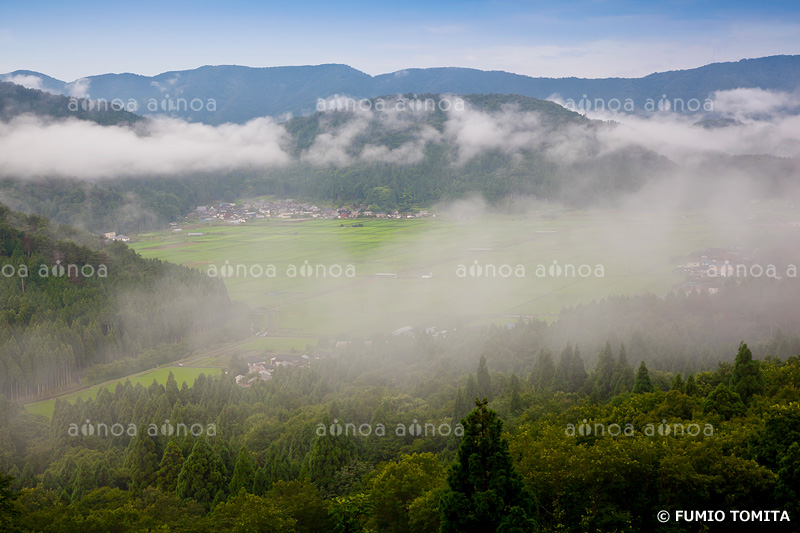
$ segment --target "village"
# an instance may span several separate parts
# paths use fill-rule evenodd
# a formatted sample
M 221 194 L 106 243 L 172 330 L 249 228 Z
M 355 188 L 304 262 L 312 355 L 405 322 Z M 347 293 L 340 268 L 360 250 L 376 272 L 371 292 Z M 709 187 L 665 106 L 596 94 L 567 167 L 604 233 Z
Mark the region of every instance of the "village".
M 235 376 L 235 380 L 237 385 L 243 388 L 248 388 L 258 381 L 267 382 L 271 380 L 274 371 L 280 367 L 307 367 L 310 363 L 309 355 L 280 354 L 268 358 L 266 355 L 255 355 L 243 358 L 248 366 L 248 374 L 244 374 Z
M 690 253 L 681 264 L 676 267 L 675 272 L 684 276 L 684 281 L 679 286 L 687 296 L 693 293 L 712 295 L 716 294 L 725 281 L 732 278 L 743 278 L 750 274 L 753 266 L 757 264 L 755 259 L 740 248 L 706 248 L 706 249 Z
M 421 210 L 415 213 L 407 212 L 402 213 L 398 210 L 386 211 L 372 211 L 363 206 L 321 207 L 292 199 L 279 199 L 277 200 L 257 200 L 240 203 L 216 202 L 207 205 L 197 206 L 195 210 L 187 215 L 186 220 L 204 222 L 223 221 L 229 224 L 242 224 L 252 219 L 326 219 L 330 220 L 339 219 L 364 218 L 389 219 L 401 219 L 422 218 L 435 215 L 426 210 Z

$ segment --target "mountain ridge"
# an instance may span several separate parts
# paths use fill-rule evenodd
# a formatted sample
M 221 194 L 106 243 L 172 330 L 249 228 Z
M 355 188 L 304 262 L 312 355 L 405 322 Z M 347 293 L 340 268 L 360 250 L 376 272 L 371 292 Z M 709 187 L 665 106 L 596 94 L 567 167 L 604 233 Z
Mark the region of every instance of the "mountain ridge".
M 640 78 L 533 77 L 499 70 L 488 71 L 459 67 L 411 68 L 373 76 L 345 64 L 335 63 L 295 66 L 253 67 L 234 65 L 205 65 L 194 69 L 169 71 L 151 77 L 132 73 L 107 73 L 65 82 L 34 71 L 20 70 L 0 75 L 0 79 L 7 81 L 18 76 L 40 77 L 42 89 L 69 96 L 75 94 L 76 84 L 83 83 L 90 98 L 122 101 L 130 112 L 146 114 L 163 101 L 176 103 L 172 116 L 210 124 L 243 123 L 255 117 L 313 113 L 317 101 L 337 95 L 361 99 L 390 94 L 442 93 L 463 94 L 515 94 L 543 99 L 558 95 L 565 100 L 587 98 L 606 101 L 632 99 L 638 110 L 646 99 L 670 98 L 702 101 L 715 91 L 747 87 L 792 92 L 800 88 L 800 55 L 779 55 L 708 64 L 696 68 L 652 73 Z M 179 99 L 185 100 L 183 110 Z

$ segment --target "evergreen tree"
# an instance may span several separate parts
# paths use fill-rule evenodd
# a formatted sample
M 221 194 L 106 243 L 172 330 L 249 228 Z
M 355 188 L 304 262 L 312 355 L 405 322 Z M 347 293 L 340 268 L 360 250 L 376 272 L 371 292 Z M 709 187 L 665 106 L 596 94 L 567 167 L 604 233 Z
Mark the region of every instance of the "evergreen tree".
M 531 376 L 531 381 L 536 392 L 542 392 L 548 390 L 553 386 L 553 382 L 556 370 L 551 353 L 547 349 L 541 348 L 538 353 Z
M 72 488 L 71 499 L 72 503 L 77 502 L 97 487 L 92 471 L 86 461 L 83 461 L 77 473 L 75 481 Z
M 132 440 L 126 455 L 124 465 L 128 469 L 131 479 L 131 488 L 136 491 L 140 491 L 147 487 L 153 480 L 159 465 L 158 455 L 155 450 L 155 441 L 144 432 L 139 432 Z
M 625 345 L 621 343 L 621 345 L 619 354 L 615 366 L 613 384 L 613 394 L 616 395 L 631 392 L 635 381 L 635 375 L 632 366 L 628 363 Z
M 0 531 L 16 531 L 12 527 L 12 523 L 14 519 L 19 514 L 14 502 L 19 497 L 18 493 L 12 490 L 15 481 L 13 477 L 4 473 L 0 472 Z
M 487 409 L 485 401 L 477 401 L 475 409 L 466 418 L 465 432 L 457 454 L 457 458 L 448 475 L 448 489 L 443 493 L 440 504 L 442 532 L 479 533 L 502 530 L 498 528 L 508 528 L 510 519 L 519 525 L 519 531 L 535 531 L 535 523 L 531 520 L 533 498 L 525 488 L 523 480 L 514 467 L 507 442 L 502 436 L 502 422 L 492 410 Z
M 572 363 L 573 350 L 570 344 L 568 343 L 561 353 L 559 359 L 559 361 L 554 374 L 552 386 L 554 390 L 568 392 L 570 387 L 569 380 L 569 374 Z
M 694 375 L 690 373 L 685 383 L 684 390 L 685 394 L 691 396 L 697 394 L 697 388 Z
M 170 370 L 165 386 L 165 391 L 167 399 L 171 407 L 174 407 L 178 399 L 179 395 L 179 389 L 176 381 L 172 372 Z
M 685 388 L 685 385 L 680 373 L 678 371 L 675 375 L 672 381 L 671 390 L 675 390 L 679 392 L 684 392 Z
M 754 360 L 751 352 L 745 343 L 741 342 L 739 346 L 730 380 L 730 388 L 739 395 L 744 403 L 748 404 L 753 395 L 763 393 L 763 378 L 760 367 L 759 362 Z
M 460 420 L 468 413 L 464 409 L 465 399 L 462 388 L 458 388 L 453 411 L 452 416 L 453 424 L 457 423 Z
M 780 501 L 784 502 L 784 508 L 789 512 L 791 516 L 797 516 L 800 511 L 800 443 L 794 442 L 786 451 L 785 455 L 779 461 L 777 474 L 778 478 L 775 490 L 775 497 Z
M 481 355 L 477 372 L 477 391 L 478 397 L 483 398 L 492 399 L 491 379 L 488 370 L 485 356 Z
M 235 465 L 232 479 L 230 485 L 230 494 L 238 494 L 241 489 L 245 489 L 248 492 L 252 492 L 255 479 L 257 466 L 246 448 L 243 448 L 240 452 Z
M 615 365 L 614 356 L 609 342 L 607 341 L 599 357 L 598 362 L 593 373 L 593 385 L 597 387 L 600 401 L 606 401 L 612 396 L 613 388 L 613 381 Z
M 219 489 L 224 484 L 224 477 L 222 473 L 224 467 L 221 461 L 208 444 L 204 437 L 200 437 L 196 441 L 192 451 L 184 463 L 178 478 L 177 489 L 177 495 L 184 500 L 191 499 L 196 501 L 207 509 L 210 507 Z
M 579 392 L 585 385 L 587 378 L 587 373 L 585 369 L 585 364 L 578 347 L 577 345 L 572 352 L 572 357 L 570 361 L 568 372 L 569 392 Z
M 173 439 L 170 439 L 165 450 L 160 463 L 160 467 L 156 475 L 157 483 L 158 488 L 167 493 L 173 493 L 176 491 L 178 480 L 184 461 L 183 456 L 179 447 Z
M 340 426 L 338 420 L 334 418 L 334 424 L 330 424 L 327 418 L 322 422 L 326 429 L 325 434 L 317 434 L 304 462 L 304 471 L 308 473 L 309 477 L 320 489 L 324 493 L 328 495 L 332 494 L 336 473 L 352 460 L 352 447 L 348 438 L 343 433 L 339 434 L 329 431 L 332 426 L 336 431 Z
M 467 383 L 465 389 L 465 399 L 469 406 L 473 405 L 476 399 L 478 399 L 478 388 L 473 374 L 468 375 Z M 472 409 L 468 408 L 467 413 Z
M 271 487 L 270 475 L 266 464 L 257 469 L 251 491 L 255 495 L 261 496 L 267 493 L 267 492 Z
M 225 479 L 225 484 L 229 483 L 235 465 L 232 453 L 226 439 L 220 437 L 216 437 L 214 442 L 213 451 L 219 458 L 223 466 L 222 472 Z
M 520 413 L 523 409 L 522 400 L 520 396 L 520 384 L 516 374 L 512 374 L 508 388 L 510 392 L 509 397 L 509 412 L 515 415 Z
M 636 394 L 654 392 L 654 387 L 650 379 L 648 370 L 643 360 L 638 369 L 632 392 Z

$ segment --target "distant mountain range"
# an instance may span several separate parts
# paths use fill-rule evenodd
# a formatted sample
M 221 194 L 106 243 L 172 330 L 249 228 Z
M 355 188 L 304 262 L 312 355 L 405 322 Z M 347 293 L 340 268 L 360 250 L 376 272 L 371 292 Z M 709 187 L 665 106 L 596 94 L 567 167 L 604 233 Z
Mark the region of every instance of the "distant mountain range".
M 167 72 L 151 77 L 127 73 L 90 76 L 71 82 L 65 82 L 37 72 L 22 70 L 0 75 L 0 79 L 62 95 L 114 101 L 140 115 L 163 114 L 211 124 L 230 122 L 242 123 L 259 116 L 303 115 L 315 112 L 319 101 L 336 95 L 357 99 L 400 94 L 514 94 L 544 99 L 557 95 L 565 101 L 601 101 L 606 105 L 622 107 L 629 101 L 635 111 L 645 111 L 648 99 L 656 103 L 663 98 L 671 102 L 679 100 L 693 110 L 715 91 L 747 87 L 792 92 L 800 89 L 800 55 L 744 59 L 738 62 L 716 63 L 694 69 L 656 73 L 640 78 L 585 79 L 581 78 L 537 78 L 500 71 L 485 71 L 463 68 L 409 69 L 373 77 L 346 65 L 335 64 L 260 68 L 237 66 L 205 66 L 192 70 Z

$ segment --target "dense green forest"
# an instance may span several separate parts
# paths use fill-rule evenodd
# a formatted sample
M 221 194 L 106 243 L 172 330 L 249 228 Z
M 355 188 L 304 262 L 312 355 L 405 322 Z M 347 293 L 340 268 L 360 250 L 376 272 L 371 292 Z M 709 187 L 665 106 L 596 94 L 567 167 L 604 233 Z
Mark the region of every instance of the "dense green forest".
M 796 531 L 800 477 L 800 357 L 755 359 L 747 345 L 732 346 L 725 359 L 712 369 L 689 373 L 652 372 L 632 348 L 607 344 L 596 354 L 569 343 L 555 355 L 536 347 L 544 326 L 523 322 L 514 328 L 457 329 L 445 339 L 427 336 L 389 337 L 373 344 L 381 348 L 353 348 L 304 368 L 280 368 L 271 381 L 240 389 L 230 377 L 198 378 L 191 387 L 169 380 L 164 387 L 125 384 L 73 405 L 59 400 L 52 421 L 29 414 L 4 399 L 0 417 L 1 469 L 9 474 L 0 481 L 0 515 L 8 531 L 420 531 L 705 531 L 703 523 L 660 523 L 655 516 L 661 510 L 723 509 L 786 511 L 792 520 L 767 524 L 770 531 Z M 753 531 L 753 524 L 728 522 L 724 531 Z M 586 356 L 597 361 L 590 371 L 583 361 Z M 233 359 L 230 368 L 235 374 L 241 363 Z
M 0 205 L 0 369 L 0 392 L 11 399 L 41 395 L 77 383 L 90 365 L 146 356 L 156 364 L 160 358 L 151 351 L 163 350 L 176 358 L 187 350 L 174 349 L 180 344 L 192 344 L 192 338 L 203 332 L 207 335 L 235 312 L 222 282 L 196 271 L 154 259 L 143 259 L 121 242 L 105 244 L 97 237 L 66 227 L 53 226 L 44 218 L 19 214 Z

